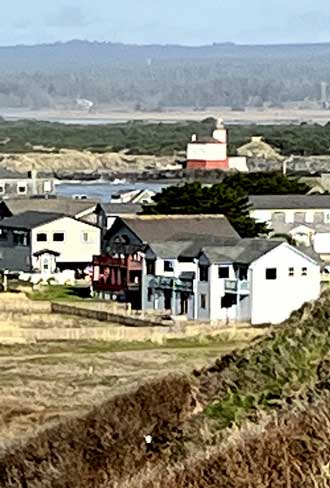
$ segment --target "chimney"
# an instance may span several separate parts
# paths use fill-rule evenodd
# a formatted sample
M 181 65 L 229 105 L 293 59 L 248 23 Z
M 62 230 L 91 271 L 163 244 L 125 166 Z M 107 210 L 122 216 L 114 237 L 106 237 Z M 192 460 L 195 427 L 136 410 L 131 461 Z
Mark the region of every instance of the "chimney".
M 192 142 L 196 142 L 197 140 L 197 135 L 195 134 L 193 134 L 191 140 Z

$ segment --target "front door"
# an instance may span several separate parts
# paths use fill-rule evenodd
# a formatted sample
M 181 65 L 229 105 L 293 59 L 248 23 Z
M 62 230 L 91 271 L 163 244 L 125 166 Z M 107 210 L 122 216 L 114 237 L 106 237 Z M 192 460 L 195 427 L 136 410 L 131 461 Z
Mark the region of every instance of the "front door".
M 165 290 L 164 293 L 164 299 L 165 303 L 164 304 L 165 310 L 171 310 L 172 308 L 172 291 L 170 290 Z
M 47 275 L 50 274 L 50 259 L 49 255 L 45 254 L 40 257 L 41 263 L 41 272 L 43 275 Z
M 40 270 L 43 275 L 48 275 L 52 274 L 55 270 L 56 265 L 55 258 L 53 255 L 45 253 L 40 256 Z
M 187 294 L 186 293 L 182 293 L 181 296 L 181 315 L 187 315 L 188 313 L 188 300 L 189 298 Z

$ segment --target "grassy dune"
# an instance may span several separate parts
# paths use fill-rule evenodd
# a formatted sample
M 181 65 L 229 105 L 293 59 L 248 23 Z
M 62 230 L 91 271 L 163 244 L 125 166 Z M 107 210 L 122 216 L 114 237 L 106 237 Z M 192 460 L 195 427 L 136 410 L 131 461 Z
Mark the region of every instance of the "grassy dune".
M 27 442 L 7 448 L 0 458 L 0 487 L 57 488 L 93 487 L 97 488 L 216 487 L 243 488 L 316 487 L 324 488 L 329 486 L 330 436 L 330 336 L 329 331 L 330 295 L 327 291 L 316 304 L 307 304 L 286 322 L 263 338 L 257 338 L 242 351 L 222 355 L 211 367 L 197 368 L 191 374 L 166 377 L 145 383 L 134 392 L 120 395 L 74 420 L 62 422 L 34 436 Z M 152 450 L 148 453 L 143 439 L 147 433 L 153 436 Z

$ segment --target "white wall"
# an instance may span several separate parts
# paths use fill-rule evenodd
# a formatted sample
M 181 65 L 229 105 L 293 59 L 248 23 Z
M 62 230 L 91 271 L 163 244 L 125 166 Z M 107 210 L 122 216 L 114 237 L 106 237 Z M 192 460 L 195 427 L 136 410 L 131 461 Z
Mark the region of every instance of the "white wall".
M 227 145 L 220 143 L 192 143 L 187 145 L 187 160 L 196 160 L 219 161 L 225 161 L 227 158 Z
M 330 254 L 330 233 L 315 233 L 313 241 L 313 246 L 316 253 L 321 254 Z
M 251 266 L 252 313 L 251 320 L 252 324 L 271 323 L 279 323 L 288 318 L 291 312 L 299 308 L 304 302 L 314 300 L 318 298 L 320 294 L 320 267 L 308 258 L 292 247 L 285 243 L 268 253 L 256 261 Z M 277 268 L 277 280 L 266 280 L 265 276 L 266 268 Z M 293 277 L 289 277 L 289 267 L 293 267 L 295 272 Z M 302 268 L 307 267 L 307 276 L 302 276 Z
M 225 279 L 219 279 L 218 269 L 220 265 L 216 264 L 212 264 L 209 269 L 210 295 L 210 320 L 226 320 L 228 312 L 226 309 L 221 309 L 221 299 L 225 294 Z M 233 266 L 231 264 L 229 271 L 229 280 L 235 280 L 236 278 Z M 236 318 L 231 316 L 230 311 L 229 312 L 229 318 Z
M 43 249 L 48 249 L 61 253 L 57 260 L 59 262 L 92 262 L 93 255 L 99 255 L 101 248 L 101 231 L 99 228 L 84 222 L 73 219 L 69 217 L 64 217 L 57 220 L 32 230 L 32 254 Z M 64 232 L 64 242 L 53 242 L 53 234 L 59 232 Z M 40 233 L 47 233 L 47 241 L 37 242 L 37 236 Z M 84 243 L 83 235 L 86 231 L 89 237 L 89 241 Z M 37 262 L 33 257 L 33 266 Z
M 236 169 L 237 171 L 244 172 L 249 172 L 249 169 L 247 163 L 247 158 L 245 157 L 229 157 L 228 160 L 228 165 L 230 169 Z
M 180 262 L 175 258 L 167 258 L 165 259 L 161 258 L 157 258 L 155 265 L 155 274 L 159 276 L 170 277 L 174 277 L 178 278 L 182 272 L 195 272 L 197 275 L 198 267 L 196 262 L 189 263 L 185 262 L 184 263 Z M 172 261 L 174 266 L 174 272 L 164 272 L 164 261 Z

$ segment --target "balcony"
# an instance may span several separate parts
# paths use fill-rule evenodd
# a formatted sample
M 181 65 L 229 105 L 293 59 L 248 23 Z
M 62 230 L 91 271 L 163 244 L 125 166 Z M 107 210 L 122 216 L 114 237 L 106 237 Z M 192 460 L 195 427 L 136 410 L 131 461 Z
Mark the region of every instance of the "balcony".
M 233 293 L 242 295 L 246 294 L 250 294 L 250 282 L 246 280 L 232 280 L 226 279 L 225 282 L 225 292 L 228 293 Z

